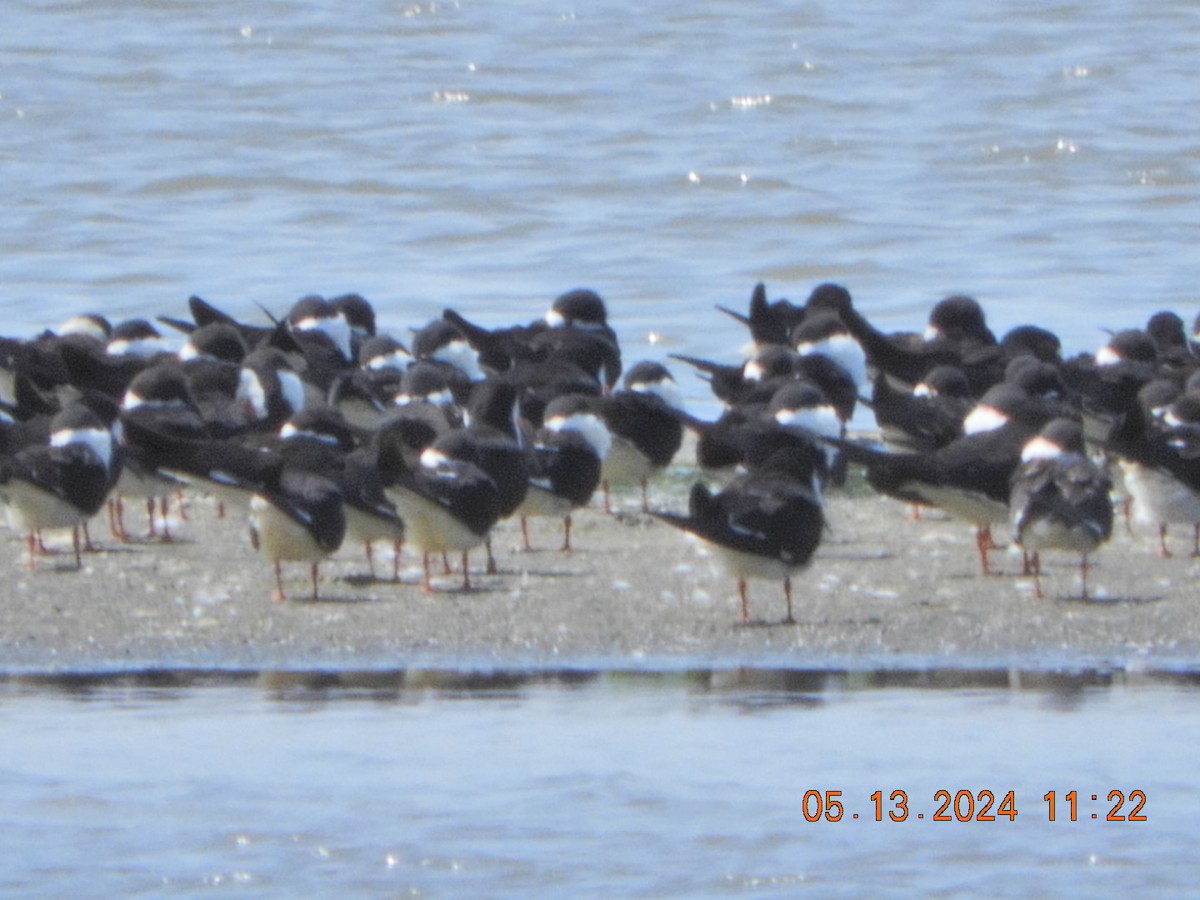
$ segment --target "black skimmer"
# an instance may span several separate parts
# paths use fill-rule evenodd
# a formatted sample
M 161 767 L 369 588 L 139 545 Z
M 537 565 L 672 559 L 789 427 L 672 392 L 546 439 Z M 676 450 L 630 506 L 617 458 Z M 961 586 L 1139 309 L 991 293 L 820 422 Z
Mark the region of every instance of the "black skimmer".
M 792 332 L 805 318 L 805 307 L 793 304 L 790 300 L 784 299 L 769 302 L 764 283 L 758 282 L 753 289 L 747 314 L 742 314 L 718 304 L 717 309 L 733 317 L 748 328 L 755 348 L 760 349 L 768 345 L 786 346 L 790 343 Z
M 459 407 L 467 402 L 474 382 L 468 379 L 461 370 L 451 365 L 428 359 L 419 359 L 413 361 L 405 370 L 400 380 L 398 391 L 392 401 L 395 406 L 403 406 L 416 401 L 428 403 L 443 410 L 446 420 L 452 424 L 458 424 L 462 414 Z
M 547 516 L 562 518 L 564 536 L 561 551 L 572 551 L 571 539 L 572 511 L 587 505 L 600 483 L 603 462 L 611 443 L 611 435 L 596 407 L 597 398 L 591 395 L 571 394 L 556 398 L 546 406 L 543 426 L 532 446 L 532 474 L 526 496 L 519 509 L 525 551 L 533 550 L 528 534 L 528 516 Z
M 544 321 L 552 327 L 545 345 L 561 355 L 569 354 L 570 358 L 589 358 L 593 361 L 587 368 L 611 391 L 622 374 L 621 355 L 617 335 L 608 323 L 606 303 L 595 291 L 585 288 L 577 288 L 558 295 L 544 316 Z M 584 342 L 566 336 L 577 335 L 588 335 L 591 340 Z
M 448 318 L 433 320 L 413 334 L 412 353 L 415 358 L 449 366 L 460 372 L 466 382 L 471 383 L 482 379 L 487 374 L 481 364 L 481 353 L 464 334 L 463 330 Z M 488 367 L 494 373 L 506 370 L 512 366 L 511 349 L 506 343 L 504 348 L 491 351 L 495 356 Z M 486 344 L 492 338 L 492 333 L 479 329 L 472 334 L 487 336 L 478 338 Z
M 819 492 L 814 487 L 814 464 L 820 454 L 802 456 L 785 449 L 775 453 L 713 495 L 701 482 L 692 486 L 687 514 L 656 512 L 655 517 L 706 542 L 737 581 L 743 623 L 750 623 L 747 578 L 763 578 L 782 582 L 787 606 L 784 624 L 795 624 L 792 606 L 792 577 L 808 565 L 820 543 L 825 525 L 823 506 Z
M 96 391 L 118 401 L 134 377 L 157 360 L 173 358 L 173 354 L 160 333 L 145 319 L 131 319 L 115 325 L 104 349 L 97 348 L 91 340 L 61 341 L 58 346 L 58 351 L 70 375 L 70 383 L 78 389 Z
M 516 513 L 527 495 L 533 470 L 532 454 L 516 421 L 517 390 L 511 383 L 498 378 L 476 382 L 464 414 L 464 431 L 476 449 L 478 465 L 497 484 L 499 519 L 507 519 Z M 498 569 L 489 535 L 485 545 L 488 557 L 487 574 L 496 574 Z M 454 438 L 446 437 L 451 443 L 450 455 L 454 456 L 453 446 Z
M 125 447 L 125 464 L 110 502 L 111 522 L 114 535 L 121 540 L 129 540 L 124 524 L 124 497 L 131 495 L 145 499 L 148 518 L 147 538 L 158 538 L 165 542 L 172 541 L 169 518 L 170 497 L 180 492 L 186 483 L 160 470 L 161 457 L 157 449 L 144 447 L 136 441 L 136 436 L 147 430 L 169 434 L 182 439 L 200 441 L 210 438 L 210 431 L 192 397 L 182 364 L 177 361 L 154 364 L 134 377 L 121 401 L 121 421 L 123 431 L 130 421 L 137 421 L 143 428 L 134 432 L 134 439 L 127 439 Z M 156 506 L 162 515 L 156 517 Z
M 1008 522 L 1011 479 L 1018 465 L 1024 444 L 1050 419 L 1064 412 L 1064 407 L 1029 397 L 1013 385 L 997 385 L 964 420 L 964 435 L 935 450 L 889 453 L 845 440 L 832 441 L 850 460 L 866 467 L 868 483 L 877 491 L 918 506 L 933 506 L 974 525 L 982 573 L 991 574 L 988 552 L 995 547 L 991 533 L 992 525 Z
M 270 344 L 285 344 L 284 349 L 295 349 L 290 341 L 286 340 L 281 323 L 277 322 L 270 326 L 260 326 L 242 322 L 198 296 L 189 296 L 188 305 L 192 318 L 191 322 L 174 317 L 158 316 L 159 321 L 189 335 L 198 329 L 215 324 L 233 328 L 240 334 L 247 348 L 252 350 Z
M 597 404 L 611 436 L 611 443 L 603 461 L 601 476 L 605 512 L 611 512 L 610 489 L 613 484 L 631 482 L 640 485 L 643 512 L 649 512 L 648 483 L 650 478 L 663 470 L 671 463 L 682 444 L 684 403 L 678 386 L 667 369 L 655 361 L 642 361 L 631 367 L 625 375 L 622 388 Z
M 608 323 L 605 303 L 597 293 L 589 289 L 574 289 L 557 297 L 542 318 L 529 324 L 490 330 L 470 322 L 455 310 L 447 309 L 443 315 L 478 354 L 478 361 L 492 373 L 508 372 L 519 362 L 571 362 L 610 391 L 621 375 L 621 361 L 618 339 Z
M 1158 528 L 1158 554 L 1166 558 L 1171 555 L 1167 542 L 1169 524 L 1187 524 L 1193 526 L 1193 556 L 1200 556 L 1200 468 L 1195 465 L 1200 453 L 1200 393 L 1183 393 L 1171 398 L 1170 388 L 1159 381 L 1150 381 L 1140 394 L 1141 401 L 1126 412 L 1108 434 L 1103 446 L 1118 457 L 1124 488 L 1130 496 L 1135 519 Z M 1170 402 L 1164 409 L 1157 404 Z
M 361 295 L 356 293 L 347 293 L 330 299 L 329 304 L 344 317 L 350 329 L 351 360 L 359 360 L 362 344 L 377 335 L 376 315 L 373 305 Z
M 862 347 L 872 367 L 908 384 L 918 384 L 932 368 L 938 365 L 957 365 L 965 371 L 977 396 L 994 381 L 996 338 L 987 325 L 982 307 L 973 298 L 955 294 L 936 303 L 931 310 L 924 333 L 916 335 L 892 335 L 883 333 L 870 324 L 855 307 L 849 292 L 841 285 L 826 283 L 815 287 L 806 303 L 807 315 L 820 310 L 835 312 Z M 972 362 L 978 354 L 985 365 L 977 372 Z
M 846 435 L 846 423 L 839 411 L 829 400 L 820 387 L 810 382 L 796 381 L 780 387 L 771 400 L 766 409 L 767 420 L 770 426 L 777 426 L 790 432 L 796 430 L 810 437 L 839 439 Z M 819 483 L 824 486 L 826 479 L 834 470 L 838 460 L 838 453 L 832 445 L 824 442 L 820 447 L 825 460 L 819 474 Z M 753 454 L 757 452 L 756 445 L 763 440 L 762 431 L 758 430 L 751 435 L 743 451 L 743 464 L 752 465 Z
M 714 395 L 729 406 L 743 406 L 749 404 L 767 402 L 781 382 L 794 378 L 797 362 L 797 355 L 789 346 L 767 345 L 759 350 L 755 355 L 739 364 L 724 364 L 685 355 L 671 354 L 670 357 L 695 367 L 707 381 Z
M 73 345 L 78 351 L 96 355 L 103 355 L 113 327 L 104 317 L 93 314 L 72 316 L 54 330 L 47 330 L 32 339 L 0 338 L 0 401 L 18 403 L 16 382 L 22 380 L 40 392 L 52 392 L 72 381 L 72 372 L 63 358 L 61 349 L 64 344 Z
M 309 562 L 313 601 L 319 599 L 319 564 L 340 547 L 346 532 L 346 515 L 341 491 L 333 481 L 306 469 L 287 467 L 280 456 L 267 467 L 262 482 L 254 488 L 249 504 L 249 527 L 252 546 L 275 567 L 276 589 L 271 598 L 276 601 L 288 599 L 283 584 L 282 563 L 286 561 Z
M 937 366 L 928 373 L 925 378 L 911 389 L 899 388 L 883 373 L 876 377 L 871 405 L 884 442 L 894 451 L 928 451 L 944 446 L 962 435 L 964 419 L 975 403 L 965 373 L 956 366 Z
M 1113 521 L 1112 483 L 1105 470 L 1086 455 L 1083 428 L 1077 420 L 1059 418 L 1051 421 L 1023 447 L 1020 467 L 1014 473 L 1010 498 L 1010 515 L 1015 543 L 1030 555 L 1037 596 L 1042 599 L 1040 552 L 1047 549 L 1077 551 L 1081 556 L 1080 571 L 1083 599 L 1088 599 L 1087 577 L 1090 554 L 1111 537 Z
M 422 450 L 417 466 L 391 465 L 384 481 L 386 494 L 394 503 L 405 524 L 406 542 L 422 554 L 423 564 L 422 589 L 432 591 L 430 560 L 432 554 L 462 553 L 462 590 L 471 590 L 468 562 L 468 551 L 484 543 L 499 516 L 499 497 L 496 484 L 478 465 L 478 452 L 462 432 L 452 432 Z
M 284 352 L 276 348 L 267 346 L 252 350 L 242 361 L 235 398 L 239 402 L 248 426 L 262 430 L 276 431 L 291 415 L 304 409 L 308 402 L 308 392 L 303 381 Z
M 824 357 L 834 361 L 854 387 L 854 396 L 864 396 L 869 384 L 867 357 L 862 346 L 835 312 L 828 310 L 816 310 L 794 329 L 791 338 L 796 351 L 802 357 L 814 356 Z
M 240 331 L 234 326 L 224 323 L 213 323 L 192 330 L 184 344 L 177 353 L 179 359 L 185 362 L 195 360 L 218 360 L 235 365 L 239 364 L 250 349 Z
M 333 348 L 342 362 L 348 365 L 355 360 L 352 342 L 353 330 L 343 311 L 321 295 L 311 294 L 296 300 L 285 319 L 286 324 L 293 337 L 300 341 L 311 336 L 319 336 Z
M 1145 331 L 1138 329 L 1126 329 L 1115 333 L 1093 354 L 1081 354 L 1065 362 L 1060 369 L 1063 380 L 1072 396 L 1077 397 L 1082 408 L 1093 416 L 1110 419 L 1120 418 L 1137 405 L 1138 392 L 1158 375 L 1157 348 L 1153 340 Z
M 345 539 L 363 543 L 371 579 L 375 577 L 373 543 L 379 540 L 390 541 L 393 551 L 393 582 L 399 579 L 399 557 L 405 534 L 405 525 L 394 504 L 386 495 L 379 464 L 377 434 L 356 429 L 337 409 L 330 407 L 312 407 L 294 415 L 280 428 L 278 449 L 289 466 L 322 475 L 336 484 L 342 495 L 346 522 Z
M 12 529 L 26 536 L 29 554 L 28 568 L 35 569 L 37 553 L 42 549 L 41 532 L 53 529 L 71 529 L 76 569 L 81 568 L 80 528 L 103 507 L 119 471 L 120 458 L 112 430 L 86 404 L 74 403 L 56 415 L 51 423 L 48 443 L 29 445 L 0 460 L 0 493 L 6 505 Z
M 1189 343 L 1183 318 L 1173 311 L 1159 311 L 1148 318 L 1145 330 L 1155 345 L 1158 359 L 1165 361 L 1169 360 L 1192 369 L 1198 361 Z
M 114 326 L 106 346 L 106 352 L 113 356 L 128 356 L 149 359 L 164 354 L 172 354 L 171 350 L 161 333 L 148 320 L 137 318 L 123 321 Z
M 404 375 L 413 358 L 407 347 L 390 335 L 376 335 L 363 341 L 359 348 L 359 363 L 358 368 L 337 381 L 328 394 L 329 403 L 339 408 L 352 420 L 363 424 L 372 421 L 392 403 L 400 393 Z
M 284 319 L 284 327 L 303 360 L 303 365 L 296 368 L 302 371 L 303 379 L 320 391 L 323 397 L 327 397 L 331 388 L 353 374 L 356 367 L 355 356 L 356 344 L 353 328 L 342 310 L 329 301 L 317 295 L 308 295 L 297 301 Z

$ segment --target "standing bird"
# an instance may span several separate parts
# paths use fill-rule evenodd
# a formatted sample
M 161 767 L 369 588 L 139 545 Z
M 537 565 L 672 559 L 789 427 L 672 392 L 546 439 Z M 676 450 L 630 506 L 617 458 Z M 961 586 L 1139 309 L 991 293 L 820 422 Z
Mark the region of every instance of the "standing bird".
M 346 531 L 346 518 L 341 491 L 333 481 L 305 469 L 288 467 L 279 456 L 277 463 L 267 469 L 263 483 L 256 488 L 250 500 L 249 526 L 252 546 L 273 563 L 276 577 L 276 590 L 272 597 L 276 602 L 288 599 L 283 587 L 282 560 L 307 561 L 310 565 L 313 601 L 318 599 L 319 563 L 340 547 Z
M 500 513 L 500 501 L 496 484 L 479 465 L 479 452 L 463 432 L 450 432 L 421 451 L 418 464 L 410 467 L 398 459 L 403 452 L 394 437 L 388 438 L 382 451 L 394 457 L 393 462 L 385 464 L 390 473 L 385 478 L 385 493 L 394 503 L 405 524 L 406 541 L 422 554 L 423 566 L 422 590 L 432 592 L 430 554 L 461 552 L 464 592 L 471 588 L 468 564 L 469 551 L 485 542 Z
M 13 529 L 26 535 L 29 554 L 28 569 L 35 569 L 38 551 L 44 552 L 40 533 L 47 529 L 71 529 L 76 569 L 81 568 L 80 528 L 103 507 L 119 471 L 120 459 L 112 432 L 93 411 L 82 403 L 75 403 L 57 414 L 51 422 L 49 442 L 29 445 L 0 460 L 0 496 L 6 505 Z
M 1082 426 L 1073 419 L 1057 418 L 1049 423 L 1023 447 L 1020 467 L 1014 472 L 1010 500 L 1011 520 L 1015 542 L 1030 554 L 1037 596 L 1042 599 L 1040 576 L 1040 550 L 1061 549 L 1079 552 L 1083 600 L 1088 598 L 1087 578 L 1089 554 L 1110 538 L 1113 524 L 1112 482 L 1106 472 L 1086 456 Z
M 603 461 L 601 476 L 605 511 L 611 512 L 610 489 L 613 483 L 636 482 L 641 488 L 643 513 L 649 511 L 647 494 L 649 478 L 667 468 L 679 450 L 683 439 L 682 396 L 673 378 L 665 367 L 654 361 L 642 361 L 633 366 L 625 375 L 623 387 L 598 404 L 612 439 Z
M 554 399 L 545 408 L 545 423 L 532 447 L 532 469 L 528 491 L 518 510 L 525 551 L 533 550 L 529 539 L 527 518 L 532 515 L 561 517 L 563 522 L 563 552 L 571 552 L 572 511 L 588 504 L 600 483 L 603 461 L 611 444 L 611 435 L 595 407 L 597 398 L 582 394 L 568 394 Z
M 820 542 L 825 524 L 822 501 L 814 478 L 823 458 L 821 449 L 810 444 L 810 453 L 799 453 L 793 448 L 780 449 L 714 495 L 699 481 L 691 489 L 688 514 L 656 512 L 655 517 L 708 543 L 737 581 L 743 625 L 750 622 L 747 587 L 747 578 L 764 578 L 782 582 L 787 606 L 786 624 L 795 624 L 792 606 L 791 577 L 808 565 Z
M 1117 456 L 1124 486 L 1131 498 L 1135 517 L 1144 523 L 1157 526 L 1159 534 L 1158 554 L 1164 558 L 1172 555 L 1166 542 L 1170 524 L 1190 524 L 1193 529 L 1193 556 L 1200 556 L 1200 467 L 1195 463 L 1200 456 L 1200 393 L 1190 391 L 1175 397 L 1158 399 L 1157 382 L 1151 382 L 1139 394 L 1139 401 L 1122 416 L 1105 440 L 1105 446 Z

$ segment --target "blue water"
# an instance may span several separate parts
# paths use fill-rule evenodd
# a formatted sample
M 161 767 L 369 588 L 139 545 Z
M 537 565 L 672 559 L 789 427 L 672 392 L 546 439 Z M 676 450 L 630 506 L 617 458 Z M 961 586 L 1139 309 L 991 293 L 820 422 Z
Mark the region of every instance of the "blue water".
M 1095 349 L 1107 329 L 1137 326 L 1159 308 L 1194 317 L 1200 271 L 1195 113 L 1200 95 L 1200 8 L 1189 2 L 859 3 L 379 3 L 14 0 L 0 29 L 1 331 L 26 336 L 84 310 L 122 317 L 184 314 L 191 293 L 251 320 L 309 293 L 362 292 L 399 337 L 451 305 L 487 325 L 534 319 L 562 290 L 586 284 L 605 295 L 628 361 L 675 352 L 735 361 L 746 334 L 712 306 L 742 306 L 756 280 L 797 301 L 822 280 L 846 283 L 867 315 L 886 328 L 918 328 L 931 303 L 953 291 L 978 296 L 997 332 L 1031 320 L 1060 332 L 1067 352 Z M 1003 679 L 943 690 L 833 686 L 699 690 L 680 677 L 535 679 L 497 690 L 413 688 L 408 673 L 391 685 L 308 687 L 183 678 L 178 684 L 8 681 L 0 748 L 4 852 L 0 886 L 22 896 L 188 895 L 230 889 L 257 895 L 662 895 L 1058 894 L 1191 891 L 1195 687 L 1168 680 L 1020 689 Z M 928 812 L 936 789 L 1016 789 L 1021 809 L 1016 823 L 805 823 L 804 791 L 841 789 L 863 809 L 871 790 L 903 788 Z M 1144 789 L 1148 823 L 1043 822 L 1042 793 Z M 703 384 L 676 370 L 699 409 L 709 402 Z
M 1191 827 L 1200 792 L 1189 772 L 1196 738 L 1194 678 L 1186 676 L 978 671 L 868 673 L 728 670 L 662 674 L 619 672 L 466 673 L 428 672 L 211 674 L 8 680 L 0 697 L 6 722 L 21 724 L 0 747 L 6 843 L 0 886 L 13 896 L 190 896 L 227 888 L 260 896 L 498 896 L 793 896 L 804 890 L 823 896 L 1175 894 L 1192 890 Z M 1012 791 L 1012 815 L 979 821 L 985 788 L 1001 800 Z M 1133 814 L 1135 791 L 1144 793 L 1143 821 L 1105 821 L 1109 813 Z M 839 821 L 824 819 L 826 791 L 845 806 Z M 897 789 L 907 793 L 907 818 L 892 822 Z M 938 822 L 939 790 L 955 798 Z M 1043 795 L 1053 789 L 1058 797 L 1053 822 Z M 1077 790 L 1076 822 L 1065 797 Z M 1132 798 L 1118 806 L 1112 789 Z
M 1059 331 L 1068 351 L 1092 350 L 1110 329 L 1138 325 L 1159 308 L 1195 315 L 1197 174 L 1190 114 L 1200 97 L 1196 68 L 1200 11 L 1183 1 L 1138 10 L 1121 3 L 848 3 L 560 4 L 428 3 L 358 5 L 352 15 L 333 4 L 17 2 L 0 37 L 0 142 L 7 192 L 0 242 L 8 331 L 27 334 L 85 308 L 125 316 L 181 313 L 194 292 L 246 317 L 261 316 L 256 303 L 280 313 L 302 294 L 360 291 L 378 306 L 385 326 L 402 334 L 451 304 L 488 324 L 535 318 L 563 289 L 588 284 L 607 298 L 630 360 L 672 351 L 735 359 L 744 335 L 712 305 L 741 306 L 761 278 L 775 295 L 802 299 L 819 280 L 841 280 L 882 327 L 916 328 L 931 304 L 950 291 L 976 294 L 998 332 L 1031 319 Z

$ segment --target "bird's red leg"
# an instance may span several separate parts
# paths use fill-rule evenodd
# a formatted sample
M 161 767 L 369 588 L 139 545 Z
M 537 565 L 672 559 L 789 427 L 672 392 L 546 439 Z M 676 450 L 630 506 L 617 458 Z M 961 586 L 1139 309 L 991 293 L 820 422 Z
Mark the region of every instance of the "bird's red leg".
M 273 602 L 281 602 L 286 601 L 287 597 L 283 587 L 282 569 L 281 560 L 275 559 L 274 564 L 277 585 L 276 590 L 272 596 Z

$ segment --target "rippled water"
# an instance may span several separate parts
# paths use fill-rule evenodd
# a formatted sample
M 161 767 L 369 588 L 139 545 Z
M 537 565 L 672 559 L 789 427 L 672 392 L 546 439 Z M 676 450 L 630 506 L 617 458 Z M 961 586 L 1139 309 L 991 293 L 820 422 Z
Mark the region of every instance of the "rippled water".
M 239 887 L 258 895 L 615 896 L 834 895 L 1059 895 L 1176 894 L 1193 889 L 1191 825 L 1200 791 L 1190 773 L 1197 733 L 1195 676 L 975 671 L 865 673 L 731 670 L 682 673 L 570 672 L 468 674 L 443 672 L 172 674 L 6 680 L 0 698 L 9 737 L 0 744 L 5 850 L 0 886 L 15 896 L 178 896 Z M 1143 821 L 1105 821 L 1110 811 L 1133 815 L 1135 791 L 1144 792 Z M 841 820 L 823 818 L 827 791 L 841 791 Z M 996 794 L 995 821 L 979 820 L 985 788 Z M 892 822 L 892 794 L 907 792 L 907 818 Z M 945 821 L 935 821 L 941 790 L 952 797 Z M 1043 797 L 1052 789 L 1057 797 L 1054 822 Z M 1077 790 L 1076 822 L 1064 797 Z M 1012 817 L 999 806 L 1013 791 Z
M 3 333 L 27 335 L 86 309 L 119 317 L 182 313 L 194 292 L 245 318 L 282 311 L 301 294 L 359 291 L 376 303 L 384 326 L 401 334 L 451 305 L 489 325 L 533 318 L 563 289 L 588 284 L 606 296 L 628 360 L 673 351 L 733 360 L 745 335 L 712 305 L 744 305 L 755 280 L 798 300 L 819 280 L 840 280 L 883 327 L 914 328 L 935 299 L 958 290 L 980 297 L 997 331 L 1031 320 L 1059 331 L 1069 352 L 1095 348 L 1105 327 L 1134 326 L 1162 307 L 1192 318 L 1198 304 L 1197 144 L 1192 119 L 1200 94 L 1200 8 L 1189 2 L 864 3 L 859 0 L 754 3 L 379 3 L 14 0 L 0 30 L 0 147 L 5 201 L 0 223 Z M 188 894 L 232 886 L 263 894 L 776 894 L 1044 894 L 1190 891 L 1196 691 L 1190 683 L 1089 682 L 1015 690 L 1004 676 L 939 690 L 870 687 L 821 675 L 724 688 L 678 676 L 547 677 L 471 687 L 415 686 L 409 673 L 352 684 L 326 680 L 30 681 L 6 682 L 0 764 L 6 849 L 0 886 L 19 895 Z M 936 789 L 1016 789 L 1021 810 L 1016 823 L 804 822 L 804 791 L 841 789 L 865 811 L 871 790 L 903 788 L 928 813 Z M 1146 790 L 1148 823 L 1045 822 L 1042 794 Z
M 0 225 L 0 266 L 9 331 L 30 332 L 84 308 L 122 316 L 180 312 L 192 292 L 250 318 L 261 304 L 280 314 L 302 293 L 360 291 L 380 307 L 385 326 L 402 332 L 451 304 L 488 323 L 536 317 L 562 289 L 588 284 L 606 295 L 630 359 L 675 350 L 734 359 L 743 336 L 712 304 L 743 305 L 755 280 L 766 279 L 773 296 L 803 297 L 818 280 L 841 280 L 884 327 L 915 327 L 934 300 L 954 290 L 978 295 L 999 331 L 1032 319 L 1060 331 L 1068 350 L 1095 349 L 1101 328 L 1137 325 L 1158 308 L 1175 308 L 1190 320 L 1197 307 L 1197 151 L 1190 119 L 1200 93 L 1200 10 L 1185 1 L 1134 9 L 1125 3 L 733 2 L 658 4 L 371 3 L 348 10 L 318 2 L 21 2 L 0 34 L 0 135 L 7 199 Z

